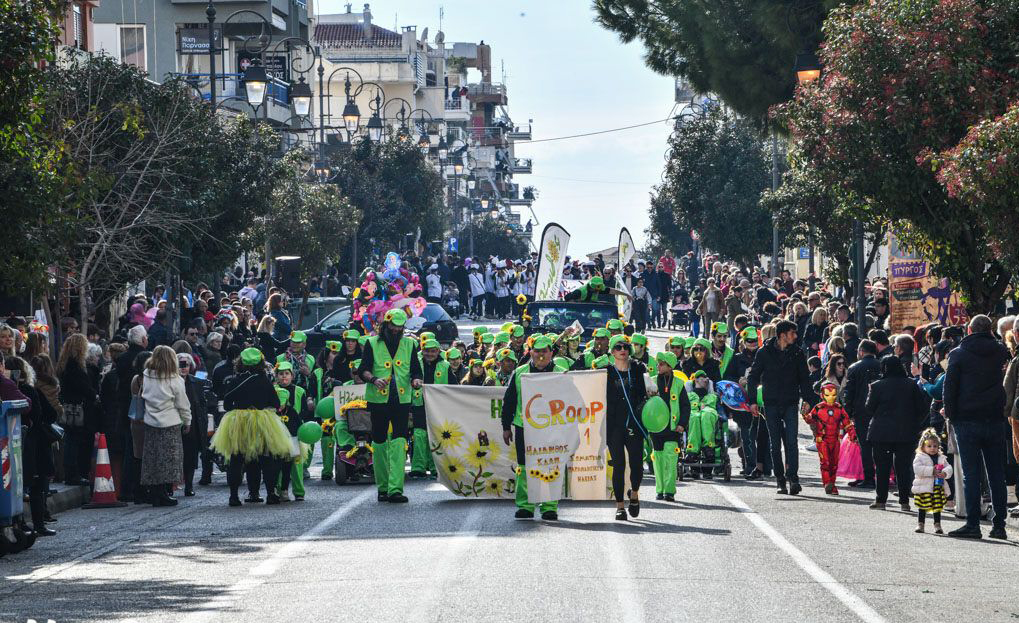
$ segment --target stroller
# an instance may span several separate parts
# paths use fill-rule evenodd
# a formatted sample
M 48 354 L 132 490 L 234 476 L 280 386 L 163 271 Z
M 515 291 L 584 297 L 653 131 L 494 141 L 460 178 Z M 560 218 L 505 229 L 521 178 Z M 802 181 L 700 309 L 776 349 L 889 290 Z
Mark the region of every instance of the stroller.
M 338 486 L 348 483 L 374 482 L 373 459 L 371 444 L 371 421 L 369 411 L 364 408 L 352 408 L 344 411 L 341 415 L 346 421 L 346 427 L 338 421 L 334 429 L 336 459 L 335 464 L 335 481 Z
M 681 303 L 670 306 L 670 313 L 668 323 L 668 328 L 672 330 L 690 330 L 692 307 L 689 303 Z
M 447 282 L 443 288 L 441 302 L 442 306 L 452 318 L 459 319 L 462 312 L 459 298 L 460 294 L 458 288 L 454 282 Z

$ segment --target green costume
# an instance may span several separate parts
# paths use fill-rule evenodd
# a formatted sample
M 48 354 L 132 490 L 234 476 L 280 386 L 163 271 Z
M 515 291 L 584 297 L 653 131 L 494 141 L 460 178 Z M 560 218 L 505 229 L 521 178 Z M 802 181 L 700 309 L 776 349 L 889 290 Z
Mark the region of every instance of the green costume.
M 276 385 L 275 388 L 281 404 L 285 408 L 281 418 L 287 418 L 284 423 L 287 427 L 292 437 L 296 437 L 298 428 L 303 421 L 301 414 L 304 409 L 305 399 L 305 391 L 303 387 L 294 385 L 287 387 Z M 288 458 L 282 468 L 276 483 L 277 494 L 284 493 L 289 486 L 297 499 L 303 499 L 305 494 L 304 477 L 305 457 Z M 284 471 L 289 468 L 289 479 L 285 476 Z M 277 369 L 288 369 L 281 366 Z
M 716 449 L 715 436 L 715 431 L 718 419 L 717 404 L 717 396 L 709 390 L 702 398 L 693 387 L 695 382 L 691 380 L 686 383 L 686 391 L 690 400 L 691 410 L 687 440 L 687 452 L 699 454 L 706 450 L 712 450 Z
M 662 448 L 655 450 L 652 454 L 652 459 L 654 470 L 656 494 L 674 495 L 676 491 L 677 469 L 679 454 L 679 436 L 675 431 L 676 427 L 682 424 L 687 425 L 682 418 L 682 406 L 687 397 L 683 395 L 685 391 L 684 385 L 674 376 L 670 370 L 667 376 L 659 375 L 656 380 L 661 392 L 664 385 L 668 385 L 668 402 L 670 410 L 670 423 L 667 429 L 671 434 L 662 435 L 660 444 Z M 674 353 L 660 353 L 656 360 L 675 367 L 678 362 Z
M 430 445 L 427 429 L 427 421 L 422 389 L 413 390 L 412 406 L 413 428 L 412 436 L 413 446 L 411 461 L 411 475 L 422 476 L 428 471 L 435 476 L 435 465 L 431 454 Z M 427 364 L 421 355 L 421 360 L 424 376 L 423 380 L 424 384 L 449 384 L 448 376 L 449 364 L 440 358 L 432 364 Z M 432 338 L 423 343 L 424 348 L 439 348 L 438 342 Z

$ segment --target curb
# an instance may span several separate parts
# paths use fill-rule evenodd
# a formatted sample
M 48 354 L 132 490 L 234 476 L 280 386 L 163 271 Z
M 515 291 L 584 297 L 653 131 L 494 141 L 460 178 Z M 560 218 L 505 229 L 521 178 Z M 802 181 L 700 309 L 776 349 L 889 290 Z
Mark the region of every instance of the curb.
M 80 507 L 91 498 L 90 486 L 70 486 L 51 482 L 50 486 L 57 493 L 47 496 L 47 509 L 51 515 Z M 28 503 L 25 503 L 24 514 L 25 520 L 31 523 L 31 518 L 30 509 Z

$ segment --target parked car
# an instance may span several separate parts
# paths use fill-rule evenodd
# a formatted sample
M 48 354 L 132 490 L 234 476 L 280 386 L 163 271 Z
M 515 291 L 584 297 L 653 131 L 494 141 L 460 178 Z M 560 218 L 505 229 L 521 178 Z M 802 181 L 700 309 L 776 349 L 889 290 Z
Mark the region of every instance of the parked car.
M 584 330 L 582 338 L 586 340 L 591 338 L 595 329 L 605 327 L 608 320 L 619 317 L 617 305 L 613 302 L 597 302 L 537 301 L 528 304 L 527 310 L 532 319 L 530 325 L 530 331 L 553 332 L 560 333 L 575 322 L 579 321 Z
M 351 302 L 348 297 L 309 297 L 304 307 L 303 319 L 301 314 L 302 299 L 298 297 L 290 301 L 287 307 L 288 314 L 295 329 L 306 331 L 313 328 L 321 321 L 338 309 L 345 306 L 349 306 Z M 298 318 L 302 318 L 299 325 Z
M 337 309 L 306 331 L 307 337 L 307 349 L 310 354 L 315 355 L 324 347 L 326 341 L 334 340 L 338 341 L 342 339 L 342 333 L 350 327 L 352 316 L 352 307 L 348 304 Z M 435 333 L 437 339 L 444 347 L 450 345 L 458 336 L 458 327 L 441 306 L 434 303 L 428 303 L 426 307 L 420 316 L 408 320 L 407 331 L 418 333 L 427 331 Z

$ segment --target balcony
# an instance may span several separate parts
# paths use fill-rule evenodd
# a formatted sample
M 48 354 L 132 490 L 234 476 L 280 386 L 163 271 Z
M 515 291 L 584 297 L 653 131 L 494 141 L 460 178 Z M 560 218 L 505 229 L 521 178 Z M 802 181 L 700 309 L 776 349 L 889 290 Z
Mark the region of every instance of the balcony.
M 469 121 L 471 114 L 471 108 L 470 101 L 465 97 L 445 99 L 444 106 L 444 118 L 448 121 Z
M 511 161 L 510 172 L 514 174 L 528 174 L 532 173 L 532 159 L 515 158 Z
M 529 124 L 526 129 L 518 127 L 508 130 L 506 135 L 509 140 L 514 141 L 518 140 L 523 141 L 530 141 L 532 137 L 532 132 Z
M 505 105 L 508 103 L 505 85 L 497 83 L 475 83 L 468 86 L 468 97 L 472 100 L 481 103 L 491 103 L 499 105 Z

